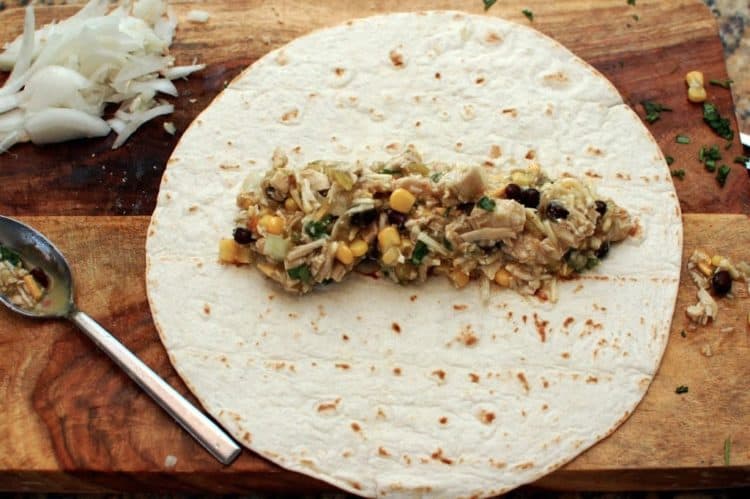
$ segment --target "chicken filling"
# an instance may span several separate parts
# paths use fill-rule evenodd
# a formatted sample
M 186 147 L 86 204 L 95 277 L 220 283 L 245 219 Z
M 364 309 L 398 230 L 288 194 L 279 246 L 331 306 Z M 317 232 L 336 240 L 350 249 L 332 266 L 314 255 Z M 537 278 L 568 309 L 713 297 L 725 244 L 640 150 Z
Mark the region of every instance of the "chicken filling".
M 290 292 L 307 293 L 317 286 L 338 282 L 354 271 L 388 279 L 401 284 L 424 282 L 430 275 L 444 275 L 459 289 L 476 279 L 486 288 L 491 284 L 556 301 L 556 278 L 568 278 L 594 267 L 608 254 L 611 245 L 632 235 L 637 227 L 627 212 L 611 200 L 598 198 L 587 184 L 569 175 L 552 181 L 535 163 L 504 175 L 479 166 L 459 166 L 424 162 L 416 150 L 409 150 L 389 161 L 370 164 L 314 161 L 297 170 L 290 167 L 286 156 L 278 150 L 272 158 L 272 167 L 260 178 L 248 178 L 236 200 L 240 210 L 232 237 L 220 240 L 219 256 L 222 263 L 255 264 L 261 272 Z

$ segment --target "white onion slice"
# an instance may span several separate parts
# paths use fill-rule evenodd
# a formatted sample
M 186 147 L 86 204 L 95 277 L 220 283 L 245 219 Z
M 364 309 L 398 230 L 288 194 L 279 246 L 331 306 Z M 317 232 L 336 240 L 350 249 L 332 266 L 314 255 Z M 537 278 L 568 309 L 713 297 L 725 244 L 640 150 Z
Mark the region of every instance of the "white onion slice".
M 99 137 L 107 135 L 111 129 L 107 122 L 99 118 L 75 109 L 57 108 L 50 108 L 28 115 L 25 121 L 24 127 L 31 141 L 37 144 L 52 143 L 81 138 Z
M 210 16 L 209 12 L 201 10 L 194 10 L 189 11 L 187 15 L 187 20 L 191 22 L 200 23 L 205 23 L 209 20 Z
M 135 131 L 144 123 L 158 116 L 171 113 L 174 109 L 174 106 L 170 104 L 164 104 L 145 111 L 133 114 L 130 121 L 128 121 L 125 127 L 120 131 L 112 147 L 114 149 L 120 147 L 127 139 Z
M 178 66 L 170 68 L 163 72 L 164 77 L 170 80 L 172 80 L 186 77 L 194 72 L 202 70 L 207 66 L 204 64 L 192 64 L 194 65 Z

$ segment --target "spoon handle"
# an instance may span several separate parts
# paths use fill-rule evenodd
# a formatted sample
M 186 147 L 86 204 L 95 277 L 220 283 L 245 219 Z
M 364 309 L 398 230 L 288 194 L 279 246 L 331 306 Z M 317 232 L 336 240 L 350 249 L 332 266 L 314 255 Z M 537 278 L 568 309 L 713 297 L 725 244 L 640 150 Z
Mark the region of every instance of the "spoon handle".
M 73 310 L 67 317 L 118 365 L 155 401 L 168 413 L 207 450 L 223 464 L 230 464 L 242 450 L 222 429 L 184 398 L 122 344 L 103 327 L 84 312 Z

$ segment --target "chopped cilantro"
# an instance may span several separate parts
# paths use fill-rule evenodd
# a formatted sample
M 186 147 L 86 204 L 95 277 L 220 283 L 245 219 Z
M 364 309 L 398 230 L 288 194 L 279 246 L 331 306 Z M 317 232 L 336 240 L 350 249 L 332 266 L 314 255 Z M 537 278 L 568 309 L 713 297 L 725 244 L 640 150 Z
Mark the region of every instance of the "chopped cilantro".
M 485 12 L 495 4 L 497 0 L 483 0 L 484 8 Z
M 732 140 L 734 136 L 734 133 L 731 127 L 729 119 L 722 117 L 719 113 L 717 107 L 713 104 L 708 102 L 704 102 L 704 107 L 703 114 L 704 120 L 714 131 L 719 136 L 727 140 Z
M 433 182 L 437 183 L 443 175 L 443 173 L 441 172 L 436 172 L 431 175 L 430 178 Z
M 660 117 L 660 113 L 666 111 L 672 111 L 672 109 L 665 106 L 661 104 L 651 101 L 646 100 L 641 102 L 641 106 L 642 105 L 646 114 L 645 118 L 647 122 L 652 123 L 656 122 Z
M 532 11 L 528 9 L 523 9 L 522 12 L 524 15 L 528 20 L 533 22 L 534 18 L 534 15 Z
M 636 0 L 627 0 L 627 4 L 633 6 L 637 5 L 636 4 Z
M 290 278 L 301 281 L 305 283 L 309 283 L 312 279 L 312 275 L 309 267 L 305 264 L 286 270 Z
M 722 80 L 712 79 L 708 82 L 712 85 L 719 86 L 728 90 L 733 82 L 733 80 L 729 79 Z
M 720 186 L 724 187 L 728 176 L 731 170 L 731 168 L 725 164 L 722 164 L 719 168 L 716 175 L 716 179 Z
M 683 135 L 677 135 L 676 138 L 676 142 L 680 144 L 690 144 L 691 141 L 689 136 Z
M 707 159 L 704 163 L 705 169 L 710 172 L 712 172 L 716 171 L 716 161 L 711 159 Z
M 674 158 L 671 156 L 666 156 L 665 159 L 668 166 L 671 166 L 674 162 Z
M 20 256 L 12 250 L 0 244 L 0 261 L 7 261 L 14 266 L 18 266 L 21 262 Z
M 738 156 L 734 158 L 734 163 L 736 163 L 745 166 L 748 161 L 750 161 L 750 158 L 746 156 Z
M 671 170 L 671 175 L 681 180 L 684 180 L 685 174 L 685 170 L 683 169 L 673 169 L 675 170 Z
M 421 241 L 417 241 L 417 242 L 412 252 L 410 260 L 412 264 L 417 265 L 417 266 L 421 264 L 424 258 L 428 253 L 429 249 L 425 243 Z
M 683 385 L 681 385 L 677 387 L 675 391 L 676 394 L 681 394 L 688 393 L 689 390 L 687 386 Z
M 724 450 L 723 459 L 725 467 L 730 465 L 731 451 L 732 442 L 731 441 L 731 437 L 727 437 L 724 442 Z
M 319 239 L 327 235 L 327 231 L 333 220 L 332 215 L 328 215 L 319 221 L 311 221 L 304 225 L 304 230 L 309 236 L 314 239 Z
M 486 196 L 483 196 L 478 202 L 478 206 L 483 209 L 490 212 L 494 211 L 496 206 L 496 202 Z

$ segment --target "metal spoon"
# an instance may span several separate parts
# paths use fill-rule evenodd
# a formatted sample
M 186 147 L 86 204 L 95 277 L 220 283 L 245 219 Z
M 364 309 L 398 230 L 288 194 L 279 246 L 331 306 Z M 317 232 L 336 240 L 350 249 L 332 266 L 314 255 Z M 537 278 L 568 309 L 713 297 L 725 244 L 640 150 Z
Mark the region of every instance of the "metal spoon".
M 70 269 L 62 254 L 53 244 L 37 231 L 19 221 L 0 215 L 0 243 L 18 253 L 27 265 L 41 268 L 50 280 L 46 298 L 39 305 L 32 309 L 16 306 L 4 295 L 0 293 L 0 302 L 13 311 L 30 318 L 67 318 L 79 328 L 118 365 L 155 401 L 217 459 L 224 464 L 230 464 L 242 450 L 223 430 L 184 398 L 91 317 L 77 309 L 74 303 L 72 280 Z

